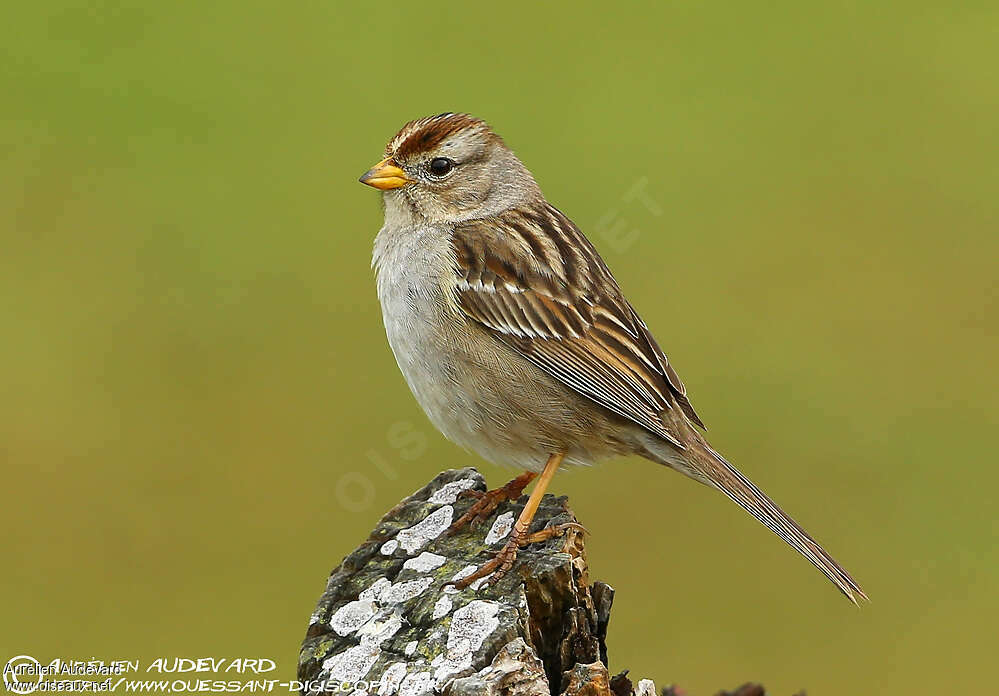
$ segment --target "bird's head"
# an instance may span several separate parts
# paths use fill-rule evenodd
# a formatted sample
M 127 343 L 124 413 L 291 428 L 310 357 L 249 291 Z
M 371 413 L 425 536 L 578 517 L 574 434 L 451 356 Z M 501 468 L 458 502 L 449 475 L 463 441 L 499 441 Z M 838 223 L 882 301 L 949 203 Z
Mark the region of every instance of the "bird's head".
M 360 178 L 361 182 L 385 192 L 387 212 L 396 207 L 431 223 L 456 223 L 496 214 L 540 197 L 540 191 L 532 176 L 498 135 L 483 121 L 465 114 L 445 113 L 409 122 L 388 142 L 383 159 Z

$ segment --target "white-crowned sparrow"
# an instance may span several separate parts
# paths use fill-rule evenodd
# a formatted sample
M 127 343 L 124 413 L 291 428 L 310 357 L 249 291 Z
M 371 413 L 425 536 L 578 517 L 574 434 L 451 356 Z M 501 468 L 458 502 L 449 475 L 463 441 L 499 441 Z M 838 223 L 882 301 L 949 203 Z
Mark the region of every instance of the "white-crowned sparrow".
M 516 498 L 539 471 L 541 475 L 502 552 L 462 584 L 495 571 L 502 575 L 512 564 L 518 547 L 538 537 L 527 532 L 543 492 L 560 464 L 586 464 L 617 455 L 637 454 L 681 472 L 726 494 L 807 558 L 849 598 L 867 597 L 846 571 L 768 497 L 709 446 L 697 428 L 703 426 L 686 395 L 685 388 L 645 324 L 622 293 L 601 257 L 570 219 L 546 201 L 530 172 L 485 122 L 464 114 L 447 113 L 408 122 L 388 144 L 384 158 L 359 180 L 384 192 L 385 221 L 374 243 L 373 262 L 388 341 L 413 394 L 436 427 L 449 439 L 493 462 L 528 470 L 508 485 L 484 496 L 456 525 L 485 516 L 504 498 Z

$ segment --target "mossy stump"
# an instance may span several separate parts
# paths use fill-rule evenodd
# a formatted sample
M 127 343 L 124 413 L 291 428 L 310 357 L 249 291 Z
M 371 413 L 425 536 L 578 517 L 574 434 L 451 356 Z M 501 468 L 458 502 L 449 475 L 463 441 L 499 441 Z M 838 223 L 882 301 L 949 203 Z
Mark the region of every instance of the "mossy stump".
M 449 583 L 470 573 L 502 546 L 524 501 L 502 503 L 484 524 L 449 535 L 445 530 L 475 501 L 463 491 L 486 491 L 486 482 L 475 469 L 446 470 L 386 513 L 370 536 L 333 570 L 313 614 L 299 655 L 298 676 L 304 696 L 336 691 L 359 696 L 657 696 L 652 680 L 633 682 L 623 673 L 610 678 L 605 640 L 614 591 L 608 584 L 589 581 L 582 534 L 571 529 L 563 535 L 522 549 L 512 570 L 494 585 L 483 579 L 460 591 Z M 576 521 L 564 497 L 544 496 L 530 531 Z

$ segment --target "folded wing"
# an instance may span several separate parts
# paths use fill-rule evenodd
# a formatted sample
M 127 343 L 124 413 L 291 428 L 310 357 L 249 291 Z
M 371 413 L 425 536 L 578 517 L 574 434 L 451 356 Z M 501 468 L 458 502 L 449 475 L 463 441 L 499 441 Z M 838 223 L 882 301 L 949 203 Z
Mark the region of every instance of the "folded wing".
M 556 209 L 544 203 L 536 208 L 511 210 L 488 222 L 474 221 L 461 226 L 454 231 L 453 244 L 459 273 L 458 302 L 465 313 L 523 356 L 555 378 L 604 407 L 682 448 L 686 447 L 676 433 L 671 432 L 661 414 L 677 406 L 694 424 L 704 427 L 687 398 L 685 388 L 647 328 L 621 292 L 609 269 L 575 225 Z

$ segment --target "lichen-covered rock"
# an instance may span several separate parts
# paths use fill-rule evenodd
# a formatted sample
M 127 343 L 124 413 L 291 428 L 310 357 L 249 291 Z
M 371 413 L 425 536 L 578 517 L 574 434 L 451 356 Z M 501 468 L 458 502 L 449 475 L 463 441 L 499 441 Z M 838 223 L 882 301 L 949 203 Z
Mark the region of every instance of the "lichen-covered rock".
M 574 531 L 522 549 L 512 570 L 493 586 L 485 578 L 460 591 L 448 583 L 469 574 L 503 545 L 525 500 L 503 503 L 481 527 L 466 527 L 450 537 L 445 531 L 474 502 L 463 491 L 486 491 L 485 480 L 471 468 L 445 471 L 389 511 L 366 540 L 332 571 L 312 618 L 299 657 L 298 675 L 303 695 L 337 692 L 355 696 L 657 696 L 654 682 L 643 678 L 635 686 L 624 671 L 610 679 L 605 638 L 615 591 L 608 584 L 590 582 L 581 533 Z M 540 504 L 531 531 L 576 520 L 563 499 L 547 495 Z M 759 685 L 747 684 L 724 696 L 750 696 L 763 693 Z M 683 693 L 668 686 L 662 696 Z
M 460 591 L 447 583 L 468 574 L 502 546 L 521 505 L 504 502 L 484 525 L 464 528 L 451 537 L 444 532 L 474 501 L 461 492 L 486 489 L 485 481 L 475 469 L 447 470 L 385 514 L 370 537 L 332 572 L 312 618 L 300 655 L 298 675 L 306 694 L 329 690 L 328 682 L 338 682 L 338 689 L 382 696 L 416 696 L 443 691 L 450 681 L 492 667 L 494 679 L 483 681 L 484 688 L 501 689 L 508 681 L 496 676 L 512 665 L 508 645 L 519 638 L 557 688 L 543 691 L 559 693 L 563 672 L 580 659 L 586 662 L 607 658 L 603 640 L 613 591 L 606 585 L 589 588 L 581 535 L 571 530 L 565 535 L 522 549 L 513 570 L 493 586 L 481 580 Z M 548 495 L 543 498 L 531 531 L 576 520 L 562 499 Z M 492 663 L 505 654 L 505 661 L 500 667 Z
M 567 674 L 568 682 L 562 696 L 613 696 L 610 686 L 610 679 L 606 666 L 600 662 L 585 664 L 577 663 Z
M 488 667 L 473 675 L 452 680 L 446 689 L 445 696 L 550 696 L 549 687 L 543 666 L 532 648 L 521 638 L 517 638 L 502 648 Z

